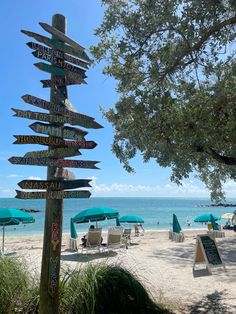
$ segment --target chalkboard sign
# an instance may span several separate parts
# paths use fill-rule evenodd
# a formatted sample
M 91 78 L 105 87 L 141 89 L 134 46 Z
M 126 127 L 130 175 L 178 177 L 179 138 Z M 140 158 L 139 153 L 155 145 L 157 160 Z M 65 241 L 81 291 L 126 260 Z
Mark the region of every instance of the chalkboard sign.
M 202 236 L 200 236 L 207 259 L 209 264 L 215 265 L 222 265 L 223 263 L 220 255 L 217 248 L 216 243 L 210 236 L 206 235 Z
M 215 267 L 223 267 L 225 271 L 225 266 L 223 262 L 217 247 L 217 245 L 214 239 L 209 236 L 208 234 L 203 234 L 205 235 L 198 235 L 195 249 L 195 253 L 193 269 L 194 270 L 196 264 L 200 264 L 205 263 L 208 270 L 212 274 L 211 269 Z

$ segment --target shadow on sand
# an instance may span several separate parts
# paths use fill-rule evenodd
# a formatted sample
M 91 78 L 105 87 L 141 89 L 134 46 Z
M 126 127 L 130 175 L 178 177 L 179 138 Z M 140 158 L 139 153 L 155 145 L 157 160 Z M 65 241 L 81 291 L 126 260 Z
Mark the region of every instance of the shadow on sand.
M 94 260 L 105 259 L 116 256 L 119 253 L 112 251 L 108 252 L 94 253 L 87 253 L 89 254 L 83 253 L 77 253 L 65 254 L 61 255 L 61 260 L 65 261 L 80 262 L 88 262 Z
M 206 295 L 203 299 L 196 303 L 192 305 L 188 306 L 188 313 L 191 314 L 202 314 L 200 313 L 217 314 L 224 313 L 231 314 L 236 313 L 236 307 L 232 306 L 230 307 L 224 304 L 223 303 L 223 302 L 225 298 L 224 291 L 220 292 L 216 291 L 214 293 Z

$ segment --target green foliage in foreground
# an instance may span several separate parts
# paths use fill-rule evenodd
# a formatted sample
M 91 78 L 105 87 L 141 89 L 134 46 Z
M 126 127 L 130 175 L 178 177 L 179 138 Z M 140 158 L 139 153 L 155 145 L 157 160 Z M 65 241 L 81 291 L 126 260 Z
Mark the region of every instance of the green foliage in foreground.
M 110 266 L 105 264 L 95 265 L 89 265 L 75 271 L 67 273 L 61 283 L 60 290 L 60 313 L 67 314 L 129 314 L 141 314 L 170 313 L 163 309 L 154 302 L 140 282 L 128 271 L 118 266 Z M 39 282 L 31 279 L 23 264 L 18 260 L 2 257 L 0 261 L 0 314 L 7 314 L 19 313 L 30 314 L 36 314 L 39 310 Z
M 113 108 L 103 113 L 113 126 L 114 134 L 113 151 L 123 164 L 127 171 L 133 171 L 129 161 L 139 152 L 142 156 L 145 163 L 153 158 L 161 167 L 169 167 L 172 171 L 171 180 L 179 185 L 192 171 L 197 174 L 211 192 L 212 199 L 218 201 L 224 197 L 222 184 L 227 180 L 236 180 L 236 126 L 235 122 L 236 118 L 236 51 L 235 47 L 236 0 L 157 0 L 100 0 L 105 7 L 103 21 L 96 31 L 99 38 L 99 44 L 91 49 L 97 61 L 105 60 L 107 65 L 103 72 L 117 80 L 117 89 L 121 97 Z
M 69 313 L 98 314 L 106 314 L 115 313 L 120 314 L 143 313 L 147 314 L 156 313 L 167 313 L 169 312 L 156 305 L 150 297 L 145 289 L 139 281 L 128 271 L 118 266 L 114 266 L 103 264 L 99 265 L 88 265 L 87 267 L 74 272 L 71 276 L 67 284 L 62 302 L 66 302 L 62 305 L 66 311 L 66 309 L 71 308 Z
M 38 297 L 38 291 L 37 287 L 34 282 L 30 277 L 23 263 L 18 260 L 5 257 L 0 257 L 0 313 L 4 314 L 21 313 L 35 313 L 36 308 L 35 307 L 36 302 L 35 301 Z

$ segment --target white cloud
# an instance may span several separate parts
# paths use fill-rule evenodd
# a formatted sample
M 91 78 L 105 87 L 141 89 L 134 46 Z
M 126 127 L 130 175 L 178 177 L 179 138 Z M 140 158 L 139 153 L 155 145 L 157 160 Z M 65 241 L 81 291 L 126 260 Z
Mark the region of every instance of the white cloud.
M 11 174 L 7 176 L 7 178 L 11 178 L 24 177 L 21 175 L 15 174 Z
M 30 176 L 26 179 L 31 180 L 42 180 L 40 177 L 36 176 Z
M 209 193 L 206 189 L 195 184 L 189 180 L 184 182 L 182 186 L 178 186 L 172 183 L 168 183 L 161 185 L 149 185 L 135 184 L 115 183 L 107 184 L 103 183 L 99 184 L 97 182 L 96 177 L 91 177 L 92 181 L 91 180 L 92 189 L 94 196 L 134 196 L 139 197 L 137 196 L 144 197 L 208 197 Z

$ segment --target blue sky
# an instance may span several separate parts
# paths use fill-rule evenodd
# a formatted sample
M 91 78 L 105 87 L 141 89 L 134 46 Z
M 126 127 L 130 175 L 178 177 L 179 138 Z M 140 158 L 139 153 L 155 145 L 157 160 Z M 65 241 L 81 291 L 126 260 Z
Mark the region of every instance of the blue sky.
M 13 134 L 20 134 L 25 135 L 32 134 L 36 135 L 28 126 L 35 121 L 13 117 L 12 107 L 24 110 L 41 111 L 37 108 L 29 105 L 20 100 L 23 94 L 31 94 L 49 101 L 49 89 L 42 89 L 40 79 L 48 79 L 49 75 L 37 69 L 32 64 L 41 61 L 30 54 L 32 50 L 25 45 L 31 39 L 20 32 L 21 28 L 50 37 L 40 26 L 37 22 L 45 22 L 51 25 L 51 18 L 54 13 L 61 13 L 67 17 L 67 35 L 85 47 L 96 44 L 98 40 L 93 34 L 96 27 L 100 24 L 103 14 L 103 9 L 98 0 L 71 0 L 67 1 L 61 0 L 46 0 L 36 1 L 28 0 L 14 1 L 2 0 L 0 6 L 1 30 L 1 81 L 0 131 L 2 144 L 0 154 L 1 169 L 0 174 L 0 197 L 13 197 L 19 181 L 29 178 L 37 178 L 46 179 L 46 167 L 13 165 L 8 162 L 8 158 L 12 156 L 23 156 L 27 151 L 41 150 L 46 148 L 39 145 L 13 145 Z M 193 177 L 185 182 L 181 188 L 169 182 L 170 170 L 161 168 L 154 161 L 144 164 L 140 155 L 131 162 L 137 171 L 134 175 L 126 173 L 119 161 L 111 152 L 111 147 L 113 136 L 112 128 L 102 115 L 98 107 L 102 106 L 107 109 L 113 106 L 119 96 L 116 92 L 116 82 L 112 79 L 102 75 L 102 63 L 87 71 L 87 85 L 76 85 L 68 88 L 69 99 L 79 112 L 94 117 L 96 121 L 103 125 L 105 129 L 89 130 L 86 140 L 94 140 L 98 145 L 94 150 L 81 150 L 82 156 L 74 158 L 82 160 L 100 160 L 100 170 L 70 169 L 75 173 L 77 178 L 86 178 L 91 177 L 93 181 L 92 196 L 142 196 L 165 197 L 170 196 L 177 197 L 208 197 L 209 193 L 200 182 Z M 226 186 L 228 196 L 232 196 L 236 185 L 232 182 L 228 182 Z

